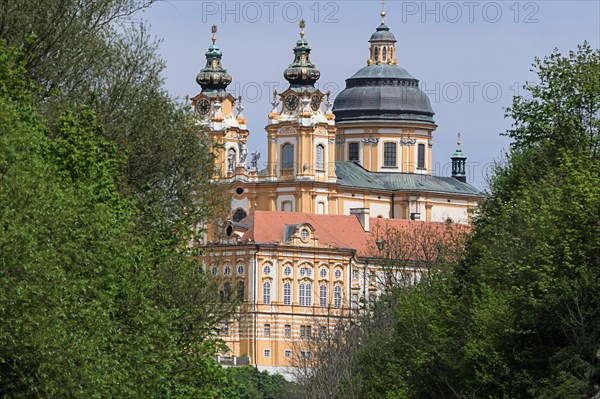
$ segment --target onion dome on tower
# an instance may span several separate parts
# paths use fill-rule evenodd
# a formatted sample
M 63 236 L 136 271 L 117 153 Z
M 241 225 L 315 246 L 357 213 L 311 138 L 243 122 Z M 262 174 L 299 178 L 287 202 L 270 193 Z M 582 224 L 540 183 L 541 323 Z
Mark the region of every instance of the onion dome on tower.
M 398 65 L 396 56 L 395 37 L 386 25 L 384 19 L 386 14 L 382 9 L 381 16 L 381 23 L 369 40 L 371 44 L 368 65 L 358 71 L 350 78 L 346 80 L 346 87 L 336 98 L 333 110 L 338 124 L 345 122 L 372 122 L 403 121 L 434 124 L 433 117 L 434 113 L 427 95 L 419 89 L 419 81 Z
M 216 97 L 223 98 L 227 96 L 226 89 L 228 85 L 232 82 L 232 78 L 222 66 L 221 63 L 222 53 L 216 44 L 216 36 L 217 28 L 214 24 L 211 29 L 212 33 L 212 45 L 210 46 L 205 54 L 206 58 L 206 65 L 196 77 L 196 81 L 202 88 L 202 93 L 210 97 Z
M 284 77 L 290 84 L 290 89 L 300 92 L 304 91 L 305 89 L 310 92 L 316 90 L 314 85 L 320 77 L 320 72 L 310 60 L 309 56 L 310 56 L 311 49 L 304 37 L 305 20 L 300 20 L 300 39 L 298 40 L 294 49 L 294 61 L 284 71 Z

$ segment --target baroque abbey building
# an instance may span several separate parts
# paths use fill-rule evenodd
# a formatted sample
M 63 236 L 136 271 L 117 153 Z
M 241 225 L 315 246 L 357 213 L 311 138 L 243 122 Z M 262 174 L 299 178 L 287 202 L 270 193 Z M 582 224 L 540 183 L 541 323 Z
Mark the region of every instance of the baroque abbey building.
M 214 224 L 206 238 L 204 265 L 211 274 L 227 277 L 222 289 L 224 293 L 236 295 L 241 302 L 238 318 L 223 323 L 222 336 L 230 350 L 220 358 L 236 363 L 244 359 L 261 369 L 284 372 L 300 357 L 310 357 L 310 350 L 302 347 L 304 340 L 316 334 L 326 334 L 335 320 L 346 317 L 374 299 L 380 290 L 376 279 L 380 270 L 377 251 L 382 249 L 381 232 L 390 228 L 408 231 L 424 226 L 468 225 L 473 211 L 482 199 L 482 193 L 466 182 L 465 159 L 459 144 L 452 158 L 452 176 L 432 176 L 433 134 L 437 127 L 429 98 L 420 89 L 418 80 L 398 65 L 395 37 L 385 23 L 383 10 L 381 22 L 370 38 L 367 64 L 346 80 L 346 88 L 333 100 L 314 86 L 322 74 L 310 60 L 311 49 L 305 37 L 303 20 L 292 63 L 282 72 L 290 87 L 281 93 L 274 92 L 266 130 L 267 149 L 266 160 L 257 151 L 249 152 L 247 141 L 249 134 L 240 101 L 226 91 L 232 79 L 222 65 L 222 53 L 216 43 L 216 26 L 213 30 L 212 44 L 206 53 L 206 65 L 196 77 L 202 91 L 191 100 L 200 124 L 220 150 L 216 160 L 215 184 L 227 184 L 232 190 L 231 220 Z M 423 266 L 415 261 L 407 274 L 411 284 L 419 280 Z

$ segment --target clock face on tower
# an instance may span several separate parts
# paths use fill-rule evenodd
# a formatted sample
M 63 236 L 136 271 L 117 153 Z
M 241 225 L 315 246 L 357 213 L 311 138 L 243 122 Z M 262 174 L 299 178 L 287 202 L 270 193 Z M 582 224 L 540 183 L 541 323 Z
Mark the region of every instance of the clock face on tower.
M 288 110 L 293 111 L 298 107 L 298 97 L 295 95 L 290 95 L 286 97 L 285 101 L 285 105 Z
M 209 113 L 210 109 L 210 104 L 206 99 L 202 99 L 199 104 L 198 106 L 198 110 L 201 115 L 206 115 Z
M 317 95 L 313 95 L 311 99 L 311 109 L 312 107 L 313 111 L 317 111 L 319 109 L 320 105 L 320 99 Z

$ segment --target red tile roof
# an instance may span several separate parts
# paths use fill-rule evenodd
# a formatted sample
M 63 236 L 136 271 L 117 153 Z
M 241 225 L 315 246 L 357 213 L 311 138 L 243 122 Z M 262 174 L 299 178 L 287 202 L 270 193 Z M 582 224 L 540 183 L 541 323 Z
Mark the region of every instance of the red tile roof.
M 445 228 L 445 223 L 415 221 L 399 219 L 370 218 L 370 231 L 366 233 L 355 215 L 322 215 L 276 211 L 256 211 L 240 222 L 249 225 L 249 230 L 243 234 L 240 241 L 252 241 L 258 243 L 268 243 L 283 242 L 285 226 L 309 223 L 314 229 L 314 234 L 321 245 L 330 245 L 337 248 L 347 248 L 356 249 L 359 256 L 368 256 L 377 237 L 377 231 L 382 232 L 387 228 L 405 231 L 426 227 L 440 231 Z

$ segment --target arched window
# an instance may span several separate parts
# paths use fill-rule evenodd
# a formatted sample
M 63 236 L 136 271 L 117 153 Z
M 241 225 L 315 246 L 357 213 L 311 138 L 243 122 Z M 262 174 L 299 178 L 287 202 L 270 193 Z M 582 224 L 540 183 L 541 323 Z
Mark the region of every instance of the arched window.
M 216 275 L 218 271 L 218 268 L 216 266 L 212 266 L 211 269 L 211 273 L 212 275 Z
M 265 275 L 269 275 L 271 273 L 271 269 L 269 265 L 265 265 L 263 269 L 263 274 Z
M 321 267 L 319 274 L 321 278 L 323 278 L 327 277 L 327 270 L 324 266 L 322 269 Z
M 226 282 L 224 285 L 224 293 L 225 299 L 229 299 L 231 296 L 232 290 L 232 286 L 230 282 Z
M 339 286 L 335 286 L 334 291 L 334 305 L 336 308 L 340 308 L 342 304 L 342 290 L 341 286 L 337 285 Z
M 284 283 L 283 291 L 284 305 L 290 305 L 291 303 L 291 283 L 287 282 L 289 283 Z
M 292 272 L 292 270 L 290 266 L 286 266 L 284 269 L 284 276 L 290 276 Z
M 224 275 L 231 275 L 231 267 L 229 266 L 225 266 L 224 271 Z
M 263 303 L 266 304 L 270 304 L 271 298 L 271 287 L 270 282 L 267 281 L 263 283 Z
M 319 288 L 319 303 L 321 307 L 326 307 L 327 305 L 327 287 L 325 284 L 321 284 Z
M 387 49 L 385 46 L 383 49 L 383 62 L 386 62 L 387 60 Z
M 232 220 L 235 222 L 239 222 L 243 219 L 246 218 L 247 214 L 245 210 L 241 208 L 238 208 L 234 213 L 232 217 Z
M 325 203 L 323 202 L 318 202 L 317 207 L 317 214 L 325 214 Z
M 306 301 L 306 306 L 312 306 L 312 287 L 311 283 L 306 283 L 306 289 L 305 293 L 306 297 L 305 303 Z
M 375 47 L 374 54 L 374 58 L 375 62 L 378 62 L 379 60 L 379 47 Z
M 293 149 L 293 145 L 289 143 L 285 143 L 281 148 L 281 165 L 282 169 L 293 169 L 294 164 Z
M 237 268 L 237 274 L 240 275 L 244 275 L 244 266 L 242 265 L 238 265 Z
M 319 170 L 324 170 L 324 147 L 322 144 L 318 144 L 316 148 L 316 169 Z

